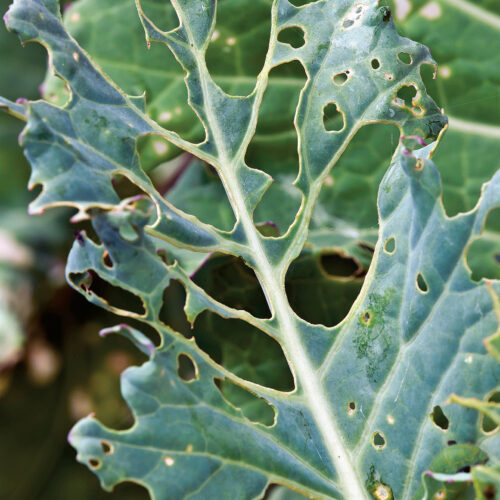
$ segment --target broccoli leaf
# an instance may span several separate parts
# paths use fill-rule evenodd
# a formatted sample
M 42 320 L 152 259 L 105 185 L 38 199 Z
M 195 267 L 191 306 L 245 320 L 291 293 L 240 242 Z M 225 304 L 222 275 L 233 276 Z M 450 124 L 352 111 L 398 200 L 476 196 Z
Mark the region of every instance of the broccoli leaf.
M 432 459 L 446 448 L 448 440 L 477 444 L 488 458 L 495 459 L 495 436 L 482 434 L 476 415 L 460 404 L 441 409 L 450 394 L 482 398 L 496 389 L 500 364 L 486 352 L 483 341 L 498 329 L 491 294 L 485 282 L 473 282 L 464 259 L 470 243 L 480 235 L 489 212 L 500 205 L 500 172 L 484 187 L 479 202 L 471 212 L 449 219 L 443 211 L 439 173 L 430 159 L 447 120 L 426 93 L 419 72 L 421 64 L 433 62 L 426 48 L 397 35 L 389 10 L 376 2 L 320 1 L 297 7 L 285 0 L 275 1 L 269 11 L 272 20 L 268 54 L 253 90 L 247 97 L 227 95 L 210 76 L 205 56 L 215 29 L 216 1 L 173 0 L 180 25 L 167 32 L 160 30 L 137 3 L 147 42 L 167 45 L 185 71 L 190 105 L 204 125 L 205 140 L 197 145 L 162 127 L 145 113 L 145 100 L 125 94 L 98 68 L 65 30 L 55 0 L 16 0 L 7 15 L 8 28 L 18 33 L 22 41 L 37 40 L 47 47 L 54 71 L 66 82 L 72 99 L 63 107 L 41 101 L 19 104 L 1 101 L 14 114 L 28 119 L 21 141 L 33 169 L 31 185 L 42 184 L 44 190 L 31 205 L 32 213 L 63 204 L 78 209 L 75 219 L 90 218 L 99 242 L 79 233 L 68 259 L 67 280 L 89 300 L 120 315 L 142 321 L 146 330 L 153 328 L 161 338 L 157 346 L 141 332 L 123 324 L 109 330 L 127 336 L 150 360 L 124 372 L 121 391 L 133 412 L 136 423 L 126 431 L 113 431 L 91 416 L 79 422 L 69 436 L 80 460 L 96 472 L 106 490 L 127 479 L 145 486 L 153 498 L 260 498 L 270 483 L 277 483 L 315 498 L 413 498 Z M 378 122 L 393 123 L 401 129 L 400 143 L 378 192 L 379 234 L 372 264 L 358 297 L 344 320 L 333 328 L 314 324 L 302 319 L 290 305 L 285 288 L 285 274 L 305 244 L 314 207 L 325 179 L 361 126 Z M 245 153 L 254 135 L 271 68 L 298 59 L 308 76 L 297 107 L 295 125 L 299 141 L 300 171 L 294 185 L 301 193 L 301 206 L 285 234 L 268 236 L 255 225 L 252 215 L 271 182 L 270 175 L 245 164 Z M 185 312 L 189 323 L 208 310 L 229 321 L 240 320 L 280 343 L 296 384 L 290 392 L 247 380 L 213 360 L 195 342 L 160 321 L 164 291 L 175 279 L 186 292 Z M 237 221 L 229 232 L 212 226 L 166 202 L 139 165 L 136 144 L 139 137 L 156 135 L 210 164 L 219 176 Z M 203 253 L 218 251 L 240 258 L 255 272 L 272 314 L 269 319 L 221 302 L 193 280 L 180 263 L 164 258 L 163 243 Z M 129 293 L 129 303 L 117 305 L 92 288 L 97 277 Z M 144 195 L 122 199 L 112 186 L 114 175 L 126 176 Z M 297 27 L 305 33 L 300 48 L 279 40 L 280 33 Z M 414 88 L 413 99 L 399 91 Z M 341 86 L 334 81 L 339 74 L 346 75 Z M 469 460 L 478 454 L 477 447 L 471 446 Z M 500 288 L 494 281 L 490 288 L 497 294 Z

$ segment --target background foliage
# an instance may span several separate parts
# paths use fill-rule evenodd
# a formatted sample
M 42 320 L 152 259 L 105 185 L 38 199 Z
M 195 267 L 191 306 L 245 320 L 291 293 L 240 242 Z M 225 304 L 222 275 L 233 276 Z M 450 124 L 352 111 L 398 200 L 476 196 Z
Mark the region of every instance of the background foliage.
M 111 426 L 126 427 L 130 418 L 118 395 L 118 375 L 126 365 L 139 361 L 136 352 L 118 338 L 108 338 L 96 349 L 98 329 L 115 321 L 67 289 L 61 271 L 73 232 L 62 213 L 26 221 L 26 203 L 32 196 L 25 189 L 29 170 L 16 144 L 20 126 L 11 118 L 0 114 L 1 226 L 0 278 L 2 282 L 1 343 L 6 339 L 14 354 L 2 361 L 0 412 L 0 428 L 8 429 L 0 451 L 0 496 L 20 499 L 43 498 L 110 498 L 74 460 L 74 454 L 65 444 L 65 437 L 73 422 L 94 407 L 99 418 Z M 435 158 L 443 179 L 445 208 L 450 215 L 473 208 L 481 185 L 498 168 L 500 99 L 500 41 L 498 29 L 461 11 L 448 1 L 422 2 L 414 0 L 393 6 L 400 32 L 429 46 L 440 67 L 437 80 L 426 74 L 428 90 L 451 117 L 450 128 Z M 304 297 L 318 292 L 345 299 L 333 310 L 325 306 L 311 321 L 334 326 L 346 313 L 362 283 L 376 235 L 375 199 L 379 181 L 386 169 L 398 134 L 382 125 L 362 130 L 324 188 L 308 249 L 291 270 L 286 284 L 294 306 L 299 307 Z M 124 22 L 107 29 L 106 8 L 92 0 L 78 0 L 66 12 L 67 23 L 79 41 L 126 91 L 135 95 L 146 89 L 154 100 L 149 112 L 161 122 L 162 118 L 186 137 L 193 138 L 200 134 L 188 109 L 172 107 L 171 102 L 184 102 L 182 74 L 148 73 L 144 66 L 158 67 L 159 46 L 148 52 L 132 0 L 113 2 Z M 273 77 L 273 88 L 284 99 L 270 99 L 269 116 L 251 148 L 251 165 L 262 167 L 265 158 L 280 158 L 263 168 L 284 181 L 271 194 L 269 205 L 298 202 L 296 193 L 286 187 L 296 168 L 295 145 L 288 128 L 303 77 L 300 70 L 292 65 Z M 220 21 L 224 27 L 209 53 L 208 63 L 223 89 L 247 91 L 262 62 L 267 21 L 264 14 L 254 30 L 246 23 L 244 2 L 220 2 Z M 142 165 L 155 170 L 156 182 L 163 185 L 171 199 L 221 227 L 230 227 L 232 220 L 227 207 L 212 203 L 221 196 L 210 169 L 193 168 L 191 158 L 181 158 L 165 166 L 163 162 L 175 157 L 177 152 L 153 141 L 144 141 L 141 151 Z M 45 70 L 43 50 L 33 45 L 20 49 L 17 39 L 2 28 L 0 42 L 2 62 L 8 61 L 0 79 L 0 94 L 14 98 L 22 94 L 33 99 L 40 90 L 54 100 L 64 100 L 64 90 L 49 78 L 39 90 Z M 257 287 L 239 262 L 216 255 L 197 275 L 197 280 L 235 304 L 250 298 L 258 312 L 266 309 Z M 498 221 L 491 214 L 486 235 L 473 246 L 469 261 L 475 276 L 500 277 Z M 199 339 L 215 357 L 227 355 L 220 349 L 238 349 L 227 341 L 210 345 L 211 339 Z M 123 485 L 113 494 L 118 498 L 147 498 L 140 489 Z M 291 222 L 273 215 L 274 226 L 263 226 L 263 230 L 280 231 Z M 171 12 L 150 2 L 149 8 L 164 16 L 165 27 L 172 22 Z M 172 289 L 170 316 L 182 299 L 182 289 Z M 494 15 L 500 15 L 496 2 L 483 0 L 482 6 Z M 172 320 L 180 330 L 188 328 L 185 318 L 180 313 Z M 269 220 L 265 203 L 257 219 L 264 223 Z M 199 320 L 210 324 L 215 319 L 207 315 Z M 125 29 L 131 47 L 123 46 Z M 238 73 L 238 78 L 230 81 L 224 75 Z M 25 336 L 24 348 L 14 353 Z M 280 370 L 273 366 L 265 376 Z M 250 51 L 254 59 L 241 58 Z M 2 0 L 2 11 L 9 3 Z M 341 246 L 348 253 L 335 251 Z

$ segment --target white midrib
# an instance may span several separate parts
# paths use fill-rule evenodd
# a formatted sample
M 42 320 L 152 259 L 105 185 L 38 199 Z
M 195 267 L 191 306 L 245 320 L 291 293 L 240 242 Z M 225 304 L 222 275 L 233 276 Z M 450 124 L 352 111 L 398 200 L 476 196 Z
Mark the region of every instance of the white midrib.
M 293 320 L 293 316 L 283 288 L 276 277 L 276 273 L 270 264 L 262 247 L 261 242 L 254 225 L 246 209 L 240 189 L 236 180 L 233 176 L 226 179 L 228 186 L 232 191 L 241 222 L 253 253 L 257 270 L 272 306 L 282 332 L 283 346 L 295 371 L 297 379 L 302 388 L 310 410 L 317 425 L 342 484 L 342 490 L 346 499 L 361 500 L 367 498 L 366 492 L 351 461 L 350 456 L 344 445 L 340 432 L 336 425 L 325 394 L 315 371 L 310 362 L 302 343 L 300 335 Z
M 293 315 L 285 294 L 284 288 L 276 276 L 276 272 L 271 265 L 263 248 L 258 232 L 246 207 L 242 191 L 234 173 L 234 169 L 225 147 L 225 142 L 217 119 L 213 111 L 207 84 L 208 72 L 203 57 L 197 56 L 200 73 L 200 82 L 203 90 L 206 116 L 219 154 L 221 176 L 234 210 L 242 225 L 255 261 L 256 269 L 279 324 L 282 334 L 283 346 L 293 367 L 298 381 L 303 390 L 309 408 L 323 439 L 341 483 L 341 489 L 345 499 L 360 500 L 368 499 L 367 493 L 352 462 L 330 409 L 328 401 L 315 371 L 306 353 L 299 333 L 293 320 Z

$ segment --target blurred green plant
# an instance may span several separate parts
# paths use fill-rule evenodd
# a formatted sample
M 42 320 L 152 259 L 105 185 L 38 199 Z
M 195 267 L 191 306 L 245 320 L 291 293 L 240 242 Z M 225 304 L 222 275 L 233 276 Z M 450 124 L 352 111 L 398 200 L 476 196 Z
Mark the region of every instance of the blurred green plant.
M 415 2 L 404 15 L 395 8 L 398 25 L 406 34 L 430 46 L 437 61 L 444 63 L 435 82 L 427 77 L 426 82 L 451 116 L 450 127 L 435 157 L 443 179 L 445 206 L 449 214 L 471 209 L 479 195 L 480 186 L 498 169 L 498 105 L 500 84 L 495 59 L 500 51 L 493 49 L 500 39 L 494 30 L 485 37 L 485 22 L 445 2 Z M 320 309 L 319 316 L 307 320 L 333 326 L 342 319 L 360 288 L 364 272 L 371 260 L 371 252 L 377 236 L 376 197 L 378 186 L 399 139 L 397 131 L 379 125 L 366 127 L 360 131 L 331 176 L 326 179 L 304 254 L 291 270 L 287 283 L 290 300 L 297 294 L 325 293 L 343 297 L 346 304 Z M 202 139 L 202 129 L 190 108 L 186 106 L 183 73 L 172 58 L 155 46 L 148 52 L 143 42 L 143 33 L 132 1 L 123 0 L 112 8 L 119 9 L 121 22 L 109 30 L 105 9 L 99 8 L 103 15 L 95 16 L 96 1 L 79 0 L 66 11 L 66 24 L 81 44 L 104 69 L 125 91 L 137 95 L 147 91 L 150 116 L 191 140 Z M 248 163 L 269 173 L 277 180 L 256 211 L 255 221 L 262 223 L 262 229 L 284 234 L 299 203 L 298 192 L 290 185 L 297 171 L 295 131 L 290 127 L 300 88 L 304 82 L 304 71 L 297 65 L 291 65 L 271 76 L 270 92 L 265 96 L 260 126 L 248 152 Z M 256 14 L 255 26 L 249 27 L 243 7 L 221 1 L 218 14 L 220 28 L 207 53 L 207 63 L 216 81 L 228 92 L 246 94 L 250 90 L 264 58 L 269 30 L 268 7 L 262 3 L 262 14 Z M 141 162 L 148 169 L 159 167 L 152 174 L 157 185 L 167 185 L 167 200 L 219 228 L 230 229 L 234 221 L 229 206 L 221 203 L 222 192 L 218 179 L 210 169 L 190 160 L 162 165 L 164 161 L 180 153 L 168 143 L 152 138 L 141 143 Z M 499 278 L 499 226 L 493 212 L 487 220 L 487 232 L 470 248 L 469 263 L 476 278 Z M 228 290 L 227 282 L 218 282 L 221 266 L 232 279 L 239 264 L 221 256 L 215 256 L 197 270 L 196 277 L 205 289 L 208 282 L 215 281 L 210 293 L 223 293 L 234 301 L 255 285 L 255 278 L 243 273 Z M 173 10 L 153 1 L 145 3 L 145 9 L 164 27 L 173 26 Z M 209 315 L 198 320 L 203 327 L 195 325 L 195 337 L 203 345 L 201 336 L 220 329 L 215 318 Z M 66 94 L 59 81 L 48 79 L 42 89 L 52 101 L 63 102 Z M 223 348 L 232 351 L 227 337 L 206 349 L 213 354 Z M 178 314 L 169 314 L 170 321 L 177 322 L 179 330 L 189 327 Z M 182 303 L 183 290 L 173 290 L 171 304 Z M 48 226 L 59 237 L 68 231 L 49 222 Z M 495 20 L 495 4 L 484 2 Z M 255 360 L 241 367 L 242 378 Z M 33 90 L 20 93 L 18 88 L 15 95 L 33 96 Z M 19 187 L 7 190 L 10 196 L 22 191 Z M 280 372 L 275 366 L 262 377 Z M 231 360 L 231 354 L 220 353 L 220 359 Z M 467 47 L 469 60 L 465 62 L 462 47 Z M 192 264 L 193 271 L 203 263 L 196 259 Z M 56 243 L 62 247 L 67 239 L 63 236 Z M 7 164 L 24 165 L 19 158 Z M 484 54 L 484 60 L 477 61 L 477 53 Z M 310 284 L 310 290 L 303 286 L 305 278 Z M 22 237 L 15 236 L 14 242 L 23 242 Z M 178 183 L 171 189 L 172 177 Z M 293 306 L 300 308 L 300 297 Z M 278 205 L 283 208 L 278 212 L 273 208 Z M 469 26 L 456 32 L 458 26 Z M 5 130 L 13 131 L 10 123 Z

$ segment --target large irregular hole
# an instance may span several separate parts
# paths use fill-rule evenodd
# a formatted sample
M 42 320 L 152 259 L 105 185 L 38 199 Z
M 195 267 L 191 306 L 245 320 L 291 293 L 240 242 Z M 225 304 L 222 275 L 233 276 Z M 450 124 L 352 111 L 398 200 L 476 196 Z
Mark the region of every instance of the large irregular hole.
M 494 433 L 499 427 L 497 423 L 487 415 L 482 415 L 481 420 L 481 428 L 485 433 L 490 434 Z M 500 403 L 500 391 L 496 391 L 486 400 L 490 403 Z
M 274 409 L 268 402 L 240 386 L 235 384 L 227 379 L 214 378 L 214 382 L 224 399 L 232 406 L 241 410 L 244 416 L 254 423 L 259 423 L 268 427 L 273 425 L 276 413 Z
M 444 413 L 441 407 L 439 406 L 434 406 L 432 413 L 431 412 L 430 417 L 433 423 L 439 428 L 443 430 L 447 430 L 449 426 L 449 420 Z
M 359 274 L 362 270 L 359 264 L 352 258 L 344 256 L 336 252 L 331 253 L 322 253 L 320 259 L 320 264 L 322 268 L 329 276 L 338 277 L 353 277 Z
M 307 79 L 305 71 L 301 63 L 297 61 L 293 61 L 274 68 L 270 73 L 269 84 L 264 95 L 262 104 L 259 111 L 259 118 L 255 135 L 252 139 L 246 153 L 245 160 L 250 167 L 258 169 L 270 174 L 274 181 L 264 195 L 254 213 L 254 223 L 260 223 L 272 222 L 278 227 L 280 234 L 284 234 L 293 221 L 301 203 L 301 193 L 292 184 L 298 173 L 299 163 L 297 136 L 294 124 L 294 118 L 301 90 L 304 86 Z
M 291 391 L 294 387 L 294 380 L 284 353 L 279 343 L 247 322 L 236 319 L 224 319 L 214 313 L 204 311 L 197 319 L 191 332 L 200 348 L 208 354 L 213 360 L 238 376 L 249 381 L 281 391 Z
M 87 294 L 93 293 L 113 307 L 134 313 L 138 315 L 143 315 L 146 313 L 142 300 L 134 294 L 120 287 L 111 284 L 103 279 L 93 271 L 91 270 L 85 273 L 70 273 L 70 280 Z
M 205 290 L 210 290 L 210 295 L 217 300 L 234 309 L 245 310 L 258 317 L 269 318 L 271 314 L 261 286 L 253 270 L 245 264 L 243 259 L 220 254 L 212 256 L 193 277 L 193 281 Z
M 271 24 L 270 25 L 269 5 L 265 2 L 256 2 L 252 0 L 245 0 L 241 2 L 218 2 L 217 9 L 217 23 L 206 54 L 207 65 L 210 73 L 217 83 L 223 90 L 232 95 L 248 95 L 252 90 L 255 83 L 255 78 L 263 67 L 267 51 Z M 238 78 L 228 78 L 227 75 L 238 75 Z M 252 22 L 248 23 L 250 11 Z
M 112 177 L 112 184 L 115 191 L 121 200 L 123 199 L 139 195 L 145 195 L 144 191 L 140 189 L 137 185 L 130 181 L 126 176 L 119 174 L 114 174 Z
M 400 132 L 396 126 L 384 124 L 373 124 L 362 127 L 352 140 L 337 164 L 330 174 L 332 182 L 324 183 L 314 213 L 310 230 L 312 235 L 317 229 L 338 227 L 340 221 L 367 233 L 372 233 L 375 241 L 378 230 L 377 201 L 378 189 L 382 178 L 391 162 L 391 158 L 399 142 Z
M 184 287 L 177 281 L 172 281 L 164 293 L 164 302 L 160 317 L 162 322 L 189 338 L 194 337 L 198 346 L 215 361 L 242 378 L 280 391 L 291 391 L 294 387 L 293 377 L 281 347 L 279 343 L 247 322 L 236 319 L 225 319 L 210 311 L 204 311 L 197 318 L 192 328 L 183 311 L 186 295 Z M 212 287 L 218 287 L 214 281 L 208 281 L 207 293 L 212 294 Z
M 178 374 L 180 378 L 186 382 L 192 382 L 198 378 L 197 371 L 197 367 L 195 361 L 188 354 L 182 353 L 178 355 Z
M 472 243 L 469 248 L 467 254 L 467 263 L 471 271 L 471 276 L 473 280 L 478 281 L 482 279 L 500 279 L 500 207 L 493 210 L 488 214 L 484 230 L 481 236 Z
M 412 99 L 416 96 L 417 92 L 416 88 L 411 84 L 409 85 L 405 85 L 400 88 L 396 94 L 396 98 L 398 99 L 402 106 L 405 106 L 412 109 Z
M 416 286 L 418 290 L 419 291 L 424 294 L 428 292 L 429 288 L 427 283 L 422 273 L 417 273 L 416 278 Z
M 336 103 L 331 102 L 324 106 L 323 111 L 323 122 L 325 130 L 329 132 L 339 132 L 344 128 L 345 124 L 345 118 L 343 113 L 338 107 Z
M 188 164 L 185 170 L 173 186 L 168 192 L 166 199 L 177 208 L 196 217 L 203 222 L 222 230 L 228 231 L 232 229 L 236 221 L 231 205 L 225 193 L 224 188 L 216 171 L 211 167 L 207 165 L 203 165 L 197 162 L 193 162 Z
M 305 43 L 305 34 L 303 29 L 294 25 L 293 27 L 289 27 L 281 30 L 278 35 L 278 41 L 289 44 L 294 48 L 298 48 L 302 47 Z
M 177 280 L 171 280 L 168 287 L 164 290 L 162 307 L 159 314 L 160 321 L 179 333 L 181 333 L 187 337 L 191 337 L 191 326 L 186 317 L 184 311 L 184 307 L 186 299 L 186 294 L 184 286 Z
M 339 323 L 349 311 L 361 288 L 363 279 L 359 278 L 350 279 L 343 277 L 338 278 L 326 275 L 321 261 L 321 257 L 317 255 L 303 255 L 296 259 L 291 265 L 287 273 L 285 283 L 286 291 L 289 302 L 296 314 L 310 323 L 328 326 L 333 326 Z M 343 263 L 327 262 L 327 264 L 336 266 L 334 272 L 351 272 L 343 267 Z M 311 304 L 316 305 L 311 308 Z M 347 266 L 351 265 L 348 261 Z

